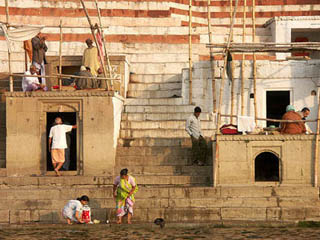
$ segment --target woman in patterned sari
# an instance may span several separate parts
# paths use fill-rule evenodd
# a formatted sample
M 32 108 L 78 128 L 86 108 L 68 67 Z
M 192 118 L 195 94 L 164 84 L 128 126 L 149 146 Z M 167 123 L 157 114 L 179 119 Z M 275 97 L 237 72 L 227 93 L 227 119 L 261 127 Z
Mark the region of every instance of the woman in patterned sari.
M 122 169 L 120 172 L 120 176 L 116 177 L 113 187 L 113 195 L 116 200 L 117 220 L 117 224 L 121 224 L 122 222 L 122 217 L 126 215 L 128 216 L 128 224 L 131 224 L 131 220 L 133 213 L 133 206 L 135 201 L 134 194 L 138 191 L 138 187 L 136 183 L 135 178 L 130 175 L 128 175 L 128 169 Z

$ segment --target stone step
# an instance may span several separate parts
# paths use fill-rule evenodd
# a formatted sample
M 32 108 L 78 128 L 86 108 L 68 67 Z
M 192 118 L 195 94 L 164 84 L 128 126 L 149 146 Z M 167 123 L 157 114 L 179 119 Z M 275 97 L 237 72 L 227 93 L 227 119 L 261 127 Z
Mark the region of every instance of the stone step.
M 130 91 L 130 89 L 127 93 L 127 97 L 132 98 L 170 98 L 181 97 L 181 89 L 177 89 L 173 90 L 168 90 L 150 91 L 146 91 L 148 90 L 142 91 Z
M 192 158 L 191 154 L 188 156 L 183 156 L 185 157 L 179 156 L 179 157 L 172 155 L 147 156 L 117 156 L 116 159 L 116 165 L 119 166 L 185 166 L 192 165 Z
M 178 113 L 189 113 L 190 116 L 194 110 L 195 106 L 189 105 L 178 105 L 172 106 L 174 105 L 170 105 L 150 106 L 146 105 L 144 106 L 125 106 L 124 111 L 124 112 L 129 113 Z
M 135 177 L 137 181 L 138 184 L 147 185 L 177 185 L 190 186 L 194 185 L 201 186 L 208 186 L 212 185 L 211 177 L 209 176 L 202 175 L 194 176 L 166 176 L 162 175 L 161 177 L 157 176 L 140 175 L 136 175 Z
M 182 105 L 183 103 L 183 99 L 181 98 L 128 98 L 126 99 L 125 100 L 125 105 L 129 106 L 146 105 Z
M 128 168 L 131 174 L 135 176 L 136 175 L 142 175 L 146 176 L 150 175 L 154 176 L 158 176 L 160 177 L 164 175 L 175 176 L 179 175 L 196 176 L 211 176 L 212 174 L 212 166 L 195 166 L 197 165 L 191 166 L 140 166 L 132 165 L 134 166 L 126 165 L 122 165 L 117 167 L 116 168 L 115 172 L 117 173 L 121 171 L 120 170 L 124 168 Z
M 177 74 L 145 74 L 143 73 L 139 74 L 131 73 L 130 76 L 130 83 L 166 83 L 177 82 L 181 82 L 181 73 Z
M 181 90 L 182 86 L 182 83 L 180 82 L 174 82 L 170 83 L 130 83 L 129 86 L 129 91 L 145 91 L 143 90 L 150 91 L 169 90 Z
M 190 137 L 186 137 L 182 138 L 136 138 L 138 139 L 132 138 L 120 138 L 118 141 L 118 146 L 129 147 L 146 147 L 144 146 L 151 147 L 191 147 L 191 141 Z M 207 141 L 208 143 L 208 138 Z
M 168 156 L 183 157 L 187 157 L 192 154 L 191 153 L 191 147 L 187 146 L 188 147 L 182 146 L 151 146 L 153 147 L 145 146 L 144 147 L 138 146 L 125 147 L 123 146 L 118 146 L 116 150 L 116 156 L 118 157 L 123 156 L 121 157 L 130 156 L 135 156 L 139 157 L 144 156 Z
M 189 112 L 190 113 L 182 112 L 184 113 L 178 112 L 174 112 L 176 113 L 123 113 L 122 116 L 122 120 L 133 121 L 164 121 L 177 120 L 181 120 L 186 121 L 186 119 L 193 113 Z M 212 115 L 209 113 L 201 113 L 200 118 L 200 120 L 204 121 L 207 120 L 207 121 L 212 120 Z M 194 110 L 193 108 L 192 111 Z
M 183 68 L 187 68 L 189 63 L 188 62 L 180 63 L 182 62 L 156 63 L 145 62 L 143 63 L 131 63 L 130 66 L 130 71 L 136 74 L 181 74 Z
M 121 124 L 121 129 L 171 129 L 185 129 L 186 124 L 186 120 L 178 120 L 174 121 L 122 121 Z M 211 121 L 201 121 L 201 128 L 204 129 L 215 129 L 215 124 Z
M 167 137 L 176 138 L 181 138 L 188 137 L 188 135 L 186 131 L 182 129 L 142 129 L 144 130 L 138 129 L 121 129 L 120 132 L 120 138 L 169 138 Z M 210 129 L 212 130 L 202 130 L 202 135 L 205 137 L 212 137 L 214 134 L 214 130 Z

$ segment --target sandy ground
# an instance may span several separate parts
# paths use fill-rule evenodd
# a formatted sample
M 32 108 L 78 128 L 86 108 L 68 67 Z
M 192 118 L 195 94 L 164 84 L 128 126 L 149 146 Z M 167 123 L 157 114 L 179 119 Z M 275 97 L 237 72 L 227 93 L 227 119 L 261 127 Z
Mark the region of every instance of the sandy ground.
M 82 239 L 89 240 L 94 239 L 98 240 L 103 239 L 110 239 L 114 240 L 119 239 L 163 239 L 167 240 L 198 239 L 236 239 L 240 240 L 247 239 L 288 239 L 292 240 L 303 239 L 320 239 L 320 227 L 304 227 L 282 226 L 273 227 L 269 226 L 253 227 L 226 226 L 216 225 L 179 225 L 169 224 L 162 229 L 158 226 L 153 224 L 111 225 L 104 224 L 92 225 L 70 225 L 72 226 L 57 224 L 33 224 L 31 225 L 0 225 L 0 239 L 10 239 L 19 240 L 30 239 L 34 240 L 39 239 L 47 240 L 51 239 L 60 240 L 76 240 Z

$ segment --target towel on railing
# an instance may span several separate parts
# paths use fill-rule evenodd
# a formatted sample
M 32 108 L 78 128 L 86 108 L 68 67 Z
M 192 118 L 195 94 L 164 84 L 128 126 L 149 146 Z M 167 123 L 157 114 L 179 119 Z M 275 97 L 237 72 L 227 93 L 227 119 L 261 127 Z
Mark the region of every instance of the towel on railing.
M 253 132 L 256 126 L 254 117 L 248 116 L 237 116 L 237 121 L 238 131 L 241 132 Z

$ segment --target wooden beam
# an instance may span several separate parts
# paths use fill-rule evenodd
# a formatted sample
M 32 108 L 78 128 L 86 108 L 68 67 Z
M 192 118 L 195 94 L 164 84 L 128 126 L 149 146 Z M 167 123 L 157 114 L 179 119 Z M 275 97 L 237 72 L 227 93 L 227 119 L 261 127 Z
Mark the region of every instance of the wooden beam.
M 62 74 L 62 45 L 63 39 L 62 24 L 62 20 L 60 20 L 60 34 L 59 49 L 59 74 Z M 62 80 L 60 76 L 59 81 L 59 88 L 61 91 L 62 87 Z
M 215 70 L 214 55 L 212 50 L 211 48 L 209 49 L 210 53 L 210 64 L 211 70 L 212 88 L 212 94 L 213 108 L 213 112 L 216 113 L 216 90 L 215 83 L 216 85 L 215 76 Z M 209 43 L 212 44 L 213 42 L 212 36 L 211 19 L 211 12 L 210 10 L 211 0 L 208 0 L 207 3 L 207 10 L 208 12 L 207 16 L 208 24 L 208 29 Z
M 240 93 L 241 99 L 241 115 L 245 115 L 245 109 L 244 94 L 245 76 L 245 54 L 242 54 L 241 71 L 241 89 Z M 246 12 L 247 2 L 248 1 L 244 0 L 243 13 L 243 28 L 242 43 L 245 43 L 246 29 Z
M 189 0 L 189 104 L 192 104 L 192 0 Z
M 314 158 L 314 187 L 318 187 L 318 169 L 319 163 L 318 165 L 319 157 L 319 142 L 320 124 L 320 119 L 319 121 L 320 115 L 320 93 L 318 89 L 318 109 L 317 122 L 316 137 L 315 141 Z
M 256 79 L 257 72 L 256 59 L 256 55 L 254 51 L 253 53 L 253 85 L 254 103 L 254 111 L 255 123 L 257 126 L 257 120 L 256 118 L 258 114 L 257 111 L 257 77 Z M 255 1 L 257 0 L 252 0 L 252 37 L 252 42 L 255 43 L 256 39 L 255 14 Z

